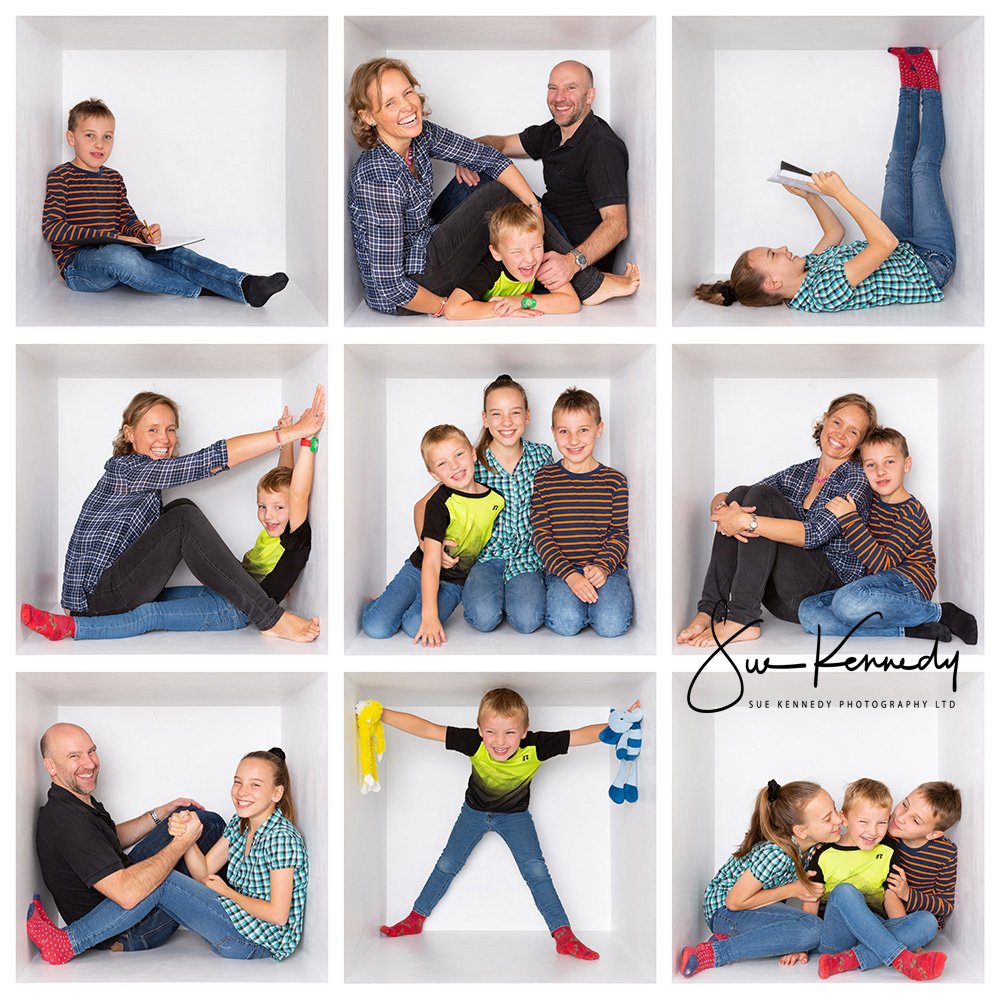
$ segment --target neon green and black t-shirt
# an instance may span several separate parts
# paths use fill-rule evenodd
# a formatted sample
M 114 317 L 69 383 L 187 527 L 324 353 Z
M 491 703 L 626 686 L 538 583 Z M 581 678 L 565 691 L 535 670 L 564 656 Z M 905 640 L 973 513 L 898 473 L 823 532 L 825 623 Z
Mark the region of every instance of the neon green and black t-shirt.
M 809 869 L 817 871 L 813 881 L 826 883 L 820 902 L 821 913 L 830 894 L 836 886 L 845 882 L 855 887 L 865 898 L 870 909 L 882 913 L 884 893 L 893 858 L 893 848 L 885 843 L 880 843 L 866 852 L 855 846 L 843 846 L 836 844 L 825 844 L 818 849 L 808 864 Z
M 474 810 L 488 812 L 511 813 L 527 811 L 529 800 L 531 779 L 543 761 L 568 752 L 570 731 L 527 733 L 516 751 L 506 761 L 496 761 L 488 754 L 478 729 L 450 727 L 446 729 L 445 748 L 462 753 L 471 758 L 472 771 L 464 800 Z
M 292 532 L 288 524 L 279 537 L 269 536 L 266 530 L 262 530 L 251 549 L 246 552 L 242 561 L 243 568 L 261 587 L 271 597 L 277 602 L 282 601 L 298 578 L 306 564 L 311 550 L 311 529 L 307 520 Z
M 485 256 L 462 281 L 458 282 L 458 287 L 467 292 L 474 301 L 490 301 L 495 297 L 506 297 L 530 295 L 536 297 L 548 294 L 547 288 L 539 284 L 537 289 L 535 277 L 525 282 L 510 274 L 502 262 L 496 261 L 488 251 Z
M 442 542 L 447 538 L 457 544 L 455 548 L 449 545 L 447 551 L 459 558 L 459 563 L 449 569 L 441 568 L 440 579 L 447 582 L 463 583 L 471 567 L 491 536 L 494 522 L 504 506 L 504 497 L 494 489 L 487 489 L 482 495 L 457 491 L 442 483 L 426 502 L 421 539 L 428 538 Z M 418 546 L 409 558 L 417 569 L 422 568 L 423 552 Z

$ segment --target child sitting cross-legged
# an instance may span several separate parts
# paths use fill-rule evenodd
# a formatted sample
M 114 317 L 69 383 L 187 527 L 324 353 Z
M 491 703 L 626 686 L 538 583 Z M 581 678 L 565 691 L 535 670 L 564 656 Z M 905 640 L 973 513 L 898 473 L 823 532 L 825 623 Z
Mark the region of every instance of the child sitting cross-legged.
M 470 320 L 497 317 L 516 317 L 529 318 L 542 315 L 574 313 L 580 311 L 580 300 L 569 281 L 550 294 L 541 284 L 536 287 L 536 275 L 545 255 L 543 221 L 525 204 L 516 202 L 502 205 L 489 215 L 489 249 L 486 255 L 467 276 L 460 280 L 445 304 L 445 317 L 454 320 Z
M 955 635 L 970 645 L 978 642 L 978 626 L 975 617 L 950 602 L 939 604 L 931 600 L 936 584 L 931 526 L 925 507 L 905 488 L 905 476 L 913 465 L 904 435 L 889 427 L 877 427 L 870 431 L 861 447 L 862 466 L 875 495 L 866 521 L 859 513 L 852 497 L 834 497 L 825 507 L 839 519 L 843 537 L 864 566 L 867 575 L 841 588 L 807 597 L 798 605 L 798 618 L 804 629 L 811 634 L 912 637 L 948 641 Z
M 954 908 L 957 873 L 957 846 L 943 833 L 961 819 L 962 806 L 960 790 L 947 781 L 924 782 L 902 799 L 891 813 L 883 843 L 892 850 L 891 867 L 885 881 L 885 911 L 906 912 L 906 920 L 919 920 L 928 925 L 922 933 L 927 942 L 942 927 Z M 892 928 L 902 923 L 897 919 L 884 920 L 870 909 L 855 888 L 841 885 L 831 896 L 826 909 L 821 945 L 824 952 L 819 961 L 820 978 L 857 969 L 865 970 L 882 962 L 896 967 L 896 961 L 887 961 L 904 936 Z M 940 951 L 932 962 L 921 954 L 906 973 L 910 978 L 934 978 L 943 968 L 945 957 Z M 930 964 L 929 971 L 921 963 Z
M 556 732 L 529 732 L 528 706 L 517 692 L 501 687 L 484 694 L 477 714 L 477 728 L 444 727 L 407 713 L 383 709 L 382 722 L 409 734 L 444 743 L 446 748 L 470 756 L 472 769 L 463 805 L 442 854 L 407 917 L 395 924 L 381 927 L 381 934 L 390 937 L 418 934 L 479 841 L 491 829 L 500 835 L 508 846 L 556 945 L 556 952 L 591 961 L 600 957 L 575 936 L 546 866 L 528 806 L 532 776 L 544 761 L 568 752 L 569 748 L 597 743 L 605 723 Z
M 939 977 L 947 960 L 943 952 L 914 953 L 932 940 L 938 930 L 936 918 L 924 909 L 909 913 L 898 895 L 886 889 L 894 860 L 893 843 L 884 841 L 890 820 L 892 800 L 888 787 L 878 781 L 862 777 L 846 787 L 840 816 L 845 828 L 838 842 L 821 845 L 808 861 L 815 881 L 825 884 L 820 899 L 803 903 L 803 910 L 822 914 L 819 972 L 821 979 L 848 968 L 868 969 L 883 963 L 912 980 L 923 981 Z M 838 954 L 851 948 L 855 961 L 852 966 Z

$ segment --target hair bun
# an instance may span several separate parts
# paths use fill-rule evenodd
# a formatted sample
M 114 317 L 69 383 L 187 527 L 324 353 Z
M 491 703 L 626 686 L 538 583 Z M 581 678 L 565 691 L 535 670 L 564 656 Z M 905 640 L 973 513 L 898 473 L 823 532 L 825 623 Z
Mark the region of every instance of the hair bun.
M 272 747 L 268 752 L 273 755 L 277 757 L 284 762 L 286 759 L 286 755 L 284 751 L 279 747 Z

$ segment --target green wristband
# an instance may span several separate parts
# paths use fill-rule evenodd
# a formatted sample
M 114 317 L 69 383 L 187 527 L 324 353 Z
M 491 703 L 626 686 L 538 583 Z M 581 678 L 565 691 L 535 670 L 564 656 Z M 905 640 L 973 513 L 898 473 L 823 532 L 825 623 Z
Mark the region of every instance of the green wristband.
M 521 300 L 521 309 L 533 309 L 537 304 L 537 300 L 529 295 L 524 295 Z

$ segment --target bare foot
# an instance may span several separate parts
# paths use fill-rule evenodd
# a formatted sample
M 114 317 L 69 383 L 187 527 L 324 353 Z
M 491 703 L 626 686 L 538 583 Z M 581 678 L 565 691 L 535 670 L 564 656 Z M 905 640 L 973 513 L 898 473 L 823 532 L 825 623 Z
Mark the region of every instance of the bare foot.
M 720 646 L 728 641 L 747 641 L 759 638 L 760 634 L 760 628 L 756 626 L 746 626 L 742 624 L 730 620 L 715 623 L 714 637 L 711 630 L 706 629 L 703 633 L 688 643 L 693 646 L 706 647 L 716 645 L 716 639 Z
M 640 279 L 640 272 L 638 266 L 633 263 L 628 263 L 624 273 L 620 275 L 605 273 L 603 281 L 599 287 L 593 294 L 583 301 L 583 305 L 593 306 L 615 297 L 625 297 L 633 295 L 639 289 Z
M 697 612 L 690 624 L 679 632 L 676 638 L 676 642 L 680 644 L 687 644 L 697 636 L 705 632 L 709 627 L 711 620 L 709 614 L 702 612 Z
M 807 964 L 808 960 L 808 954 L 804 952 L 786 954 L 780 958 L 778 964 L 782 966 L 792 966 L 802 964 Z
M 314 617 L 310 620 L 305 619 L 286 611 L 272 628 L 260 631 L 262 635 L 277 637 L 299 642 L 312 642 L 320 635 L 320 622 L 318 617 Z

